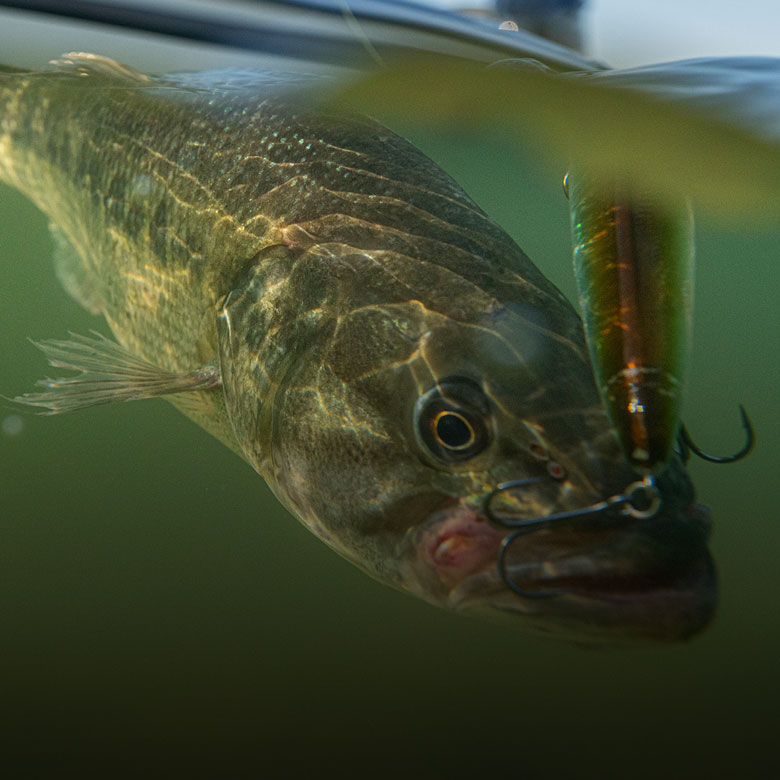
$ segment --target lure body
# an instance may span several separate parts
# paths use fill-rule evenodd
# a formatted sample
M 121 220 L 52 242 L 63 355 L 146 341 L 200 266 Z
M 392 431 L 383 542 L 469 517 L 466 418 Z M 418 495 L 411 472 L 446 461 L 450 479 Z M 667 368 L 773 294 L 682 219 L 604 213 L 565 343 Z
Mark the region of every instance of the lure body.
M 604 403 L 627 459 L 643 474 L 654 473 L 665 467 L 670 458 L 678 428 L 686 359 L 690 339 L 693 287 L 693 248 L 692 221 L 689 209 L 647 194 L 638 196 L 619 186 L 601 185 L 592 179 L 567 178 L 571 211 L 574 267 L 585 331 L 595 377 Z

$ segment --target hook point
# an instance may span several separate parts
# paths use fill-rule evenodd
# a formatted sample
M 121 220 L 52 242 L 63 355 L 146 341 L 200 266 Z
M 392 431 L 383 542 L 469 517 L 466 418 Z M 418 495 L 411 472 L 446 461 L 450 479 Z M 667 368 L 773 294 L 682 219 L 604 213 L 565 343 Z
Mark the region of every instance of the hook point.
M 717 456 L 703 451 L 694 443 L 684 424 L 680 425 L 678 438 L 679 454 L 687 461 L 690 451 L 707 462 L 718 463 L 731 463 L 743 459 L 751 452 L 755 444 L 755 432 L 752 424 L 742 403 L 738 405 L 743 430 L 746 434 L 746 441 L 742 448 L 734 454 L 723 456 Z

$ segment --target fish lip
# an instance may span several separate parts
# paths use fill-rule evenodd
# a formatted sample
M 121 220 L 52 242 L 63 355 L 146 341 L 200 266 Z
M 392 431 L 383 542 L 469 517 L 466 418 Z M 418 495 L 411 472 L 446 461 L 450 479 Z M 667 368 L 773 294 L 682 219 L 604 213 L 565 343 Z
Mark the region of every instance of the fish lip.
M 607 635 L 619 635 L 648 639 L 674 641 L 689 638 L 703 629 L 713 617 L 717 601 L 717 586 L 714 566 L 707 545 L 710 524 L 709 511 L 700 505 L 691 504 L 652 524 L 646 521 L 614 530 L 611 539 L 570 552 L 564 545 L 559 555 L 546 557 L 538 550 L 555 549 L 558 530 L 548 530 L 546 541 L 529 533 L 525 540 L 526 549 L 507 557 L 507 574 L 518 589 L 529 592 L 529 598 L 515 592 L 502 580 L 495 562 L 465 577 L 449 591 L 447 602 L 455 610 L 539 616 L 539 624 L 560 622 L 575 637 L 588 634 L 601 641 Z M 679 524 L 686 528 L 687 547 L 676 559 L 675 551 L 663 548 L 645 559 L 643 550 L 656 544 L 663 531 Z M 587 532 L 570 531 L 572 537 Z
M 565 590 L 551 598 L 525 599 L 511 592 L 503 583 L 477 596 L 454 595 L 449 605 L 457 611 L 468 614 L 479 614 L 521 627 L 525 625 L 530 631 L 582 643 L 617 645 L 653 642 L 667 643 L 688 640 L 703 631 L 714 617 L 717 605 L 717 582 L 713 563 L 709 557 L 704 557 L 691 569 L 689 585 L 679 581 L 650 589 L 602 590 L 593 588 Z

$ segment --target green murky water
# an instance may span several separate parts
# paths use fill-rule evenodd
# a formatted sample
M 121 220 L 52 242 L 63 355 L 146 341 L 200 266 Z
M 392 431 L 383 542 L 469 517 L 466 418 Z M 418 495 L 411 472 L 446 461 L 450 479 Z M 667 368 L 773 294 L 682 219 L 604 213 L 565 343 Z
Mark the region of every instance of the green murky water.
M 718 618 L 707 632 L 687 645 L 626 650 L 589 650 L 526 636 L 514 630 L 445 613 L 373 582 L 331 552 L 286 514 L 251 468 L 161 400 L 43 419 L 0 404 L 0 710 L 4 719 L 0 762 L 106 761 L 111 766 L 164 766 L 174 778 L 194 759 L 232 771 L 252 767 L 270 778 L 278 766 L 336 769 L 347 775 L 445 777 L 455 768 L 478 777 L 503 769 L 525 778 L 574 776 L 703 777 L 714 770 L 753 778 L 776 762 L 779 626 L 777 614 L 780 526 L 776 518 L 780 309 L 780 229 L 726 227 L 699 219 L 695 342 L 684 416 L 690 430 L 705 448 L 730 451 L 741 442 L 736 403 L 744 402 L 756 425 L 759 445 L 749 460 L 727 467 L 692 463 L 700 500 L 712 506 L 722 594 Z M 26 340 L 106 328 L 67 297 L 54 278 L 46 221 L 24 198 L 4 187 L 0 191 L 0 393 L 14 396 L 46 373 L 43 358 Z M 416 137 L 416 141 L 449 171 L 567 293 L 573 294 L 566 202 L 560 190 L 561 170 L 538 166 L 515 151 L 480 137 Z

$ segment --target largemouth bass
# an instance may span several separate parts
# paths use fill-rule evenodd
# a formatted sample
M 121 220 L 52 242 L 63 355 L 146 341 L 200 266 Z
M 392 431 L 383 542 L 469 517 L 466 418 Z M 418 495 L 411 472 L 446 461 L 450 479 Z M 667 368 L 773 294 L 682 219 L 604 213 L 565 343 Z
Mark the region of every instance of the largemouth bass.
M 578 314 L 513 241 L 441 169 L 405 140 L 366 117 L 323 111 L 293 90 L 303 78 L 289 75 L 204 73 L 149 77 L 103 57 L 70 54 L 47 72 L 6 72 L 1 76 L 0 177 L 32 199 L 50 218 L 59 248 L 55 267 L 65 287 L 86 309 L 104 316 L 116 340 L 82 337 L 40 344 L 52 364 L 82 371 L 78 377 L 47 382 L 47 391 L 19 399 L 54 413 L 99 403 L 162 395 L 254 466 L 287 509 L 333 549 L 378 579 L 443 607 L 506 616 L 533 629 L 583 639 L 680 639 L 699 631 L 713 614 L 716 596 L 714 571 L 707 548 L 708 522 L 678 457 L 656 479 L 663 506 L 652 518 L 622 508 L 578 516 L 578 510 L 621 495 L 638 480 L 610 427 L 595 386 Z M 508 526 L 569 513 L 562 522 L 532 524 L 503 548 Z

